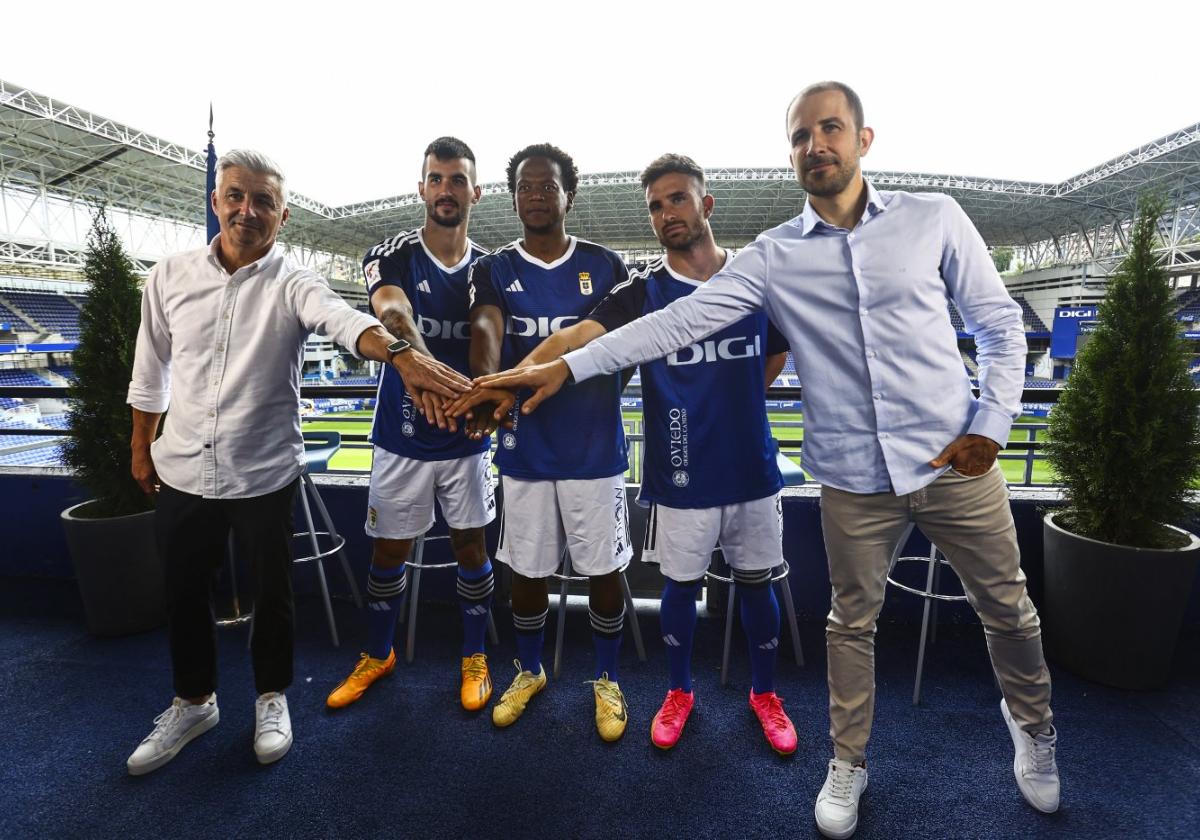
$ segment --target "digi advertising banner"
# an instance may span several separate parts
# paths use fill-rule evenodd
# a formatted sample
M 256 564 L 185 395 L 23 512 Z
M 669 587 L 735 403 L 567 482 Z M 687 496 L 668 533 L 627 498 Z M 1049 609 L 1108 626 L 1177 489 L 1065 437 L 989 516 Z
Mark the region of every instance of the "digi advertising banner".
M 1098 306 L 1057 307 L 1055 311 L 1051 337 L 1051 357 L 1058 359 L 1074 359 L 1080 336 L 1088 334 L 1094 330 L 1098 315 Z

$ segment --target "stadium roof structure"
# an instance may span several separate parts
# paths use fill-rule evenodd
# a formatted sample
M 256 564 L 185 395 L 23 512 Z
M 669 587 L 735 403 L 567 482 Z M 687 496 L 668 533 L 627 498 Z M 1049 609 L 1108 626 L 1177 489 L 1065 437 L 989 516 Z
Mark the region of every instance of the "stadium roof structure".
M 989 245 L 1022 247 L 1033 264 L 1097 259 L 1123 253 L 1129 224 L 1139 195 L 1150 188 L 1166 195 L 1171 209 L 1163 226 L 1174 265 L 1196 264 L 1195 250 L 1184 247 L 1200 233 L 1200 122 L 1153 141 L 1057 184 L 914 172 L 868 172 L 869 179 L 880 188 L 943 192 L 953 196 L 970 216 Z M 34 216 L 36 203 L 53 199 L 75 205 L 100 201 L 140 217 L 203 227 L 205 153 L 158 137 L 35 92 L 0 80 L 0 198 Z M 355 260 L 377 241 L 423 223 L 424 207 L 416 193 L 334 207 L 292 191 L 285 241 L 303 250 L 332 254 Z M 712 226 L 720 244 L 741 247 L 760 232 L 798 214 L 805 196 L 791 170 L 783 168 L 720 168 L 708 170 L 709 188 L 719 204 Z M 583 175 L 568 229 L 580 236 L 622 251 L 656 251 L 636 171 Z M 484 198 L 472 213 L 471 236 L 482 245 L 493 248 L 520 236 L 505 183 L 482 184 Z M 14 235 L 11 221 L 0 235 L 0 262 L 38 261 L 38 248 L 72 238 L 46 224 L 38 236 Z

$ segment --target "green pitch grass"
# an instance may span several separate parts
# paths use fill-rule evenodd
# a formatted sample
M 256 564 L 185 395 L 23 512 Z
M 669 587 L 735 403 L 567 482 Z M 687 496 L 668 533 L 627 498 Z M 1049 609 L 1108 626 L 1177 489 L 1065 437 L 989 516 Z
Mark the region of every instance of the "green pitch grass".
M 371 427 L 372 411 L 359 411 L 327 415 L 315 420 L 302 419 L 302 428 L 307 431 L 337 431 L 347 434 L 368 435 Z M 372 451 L 368 443 L 346 441 L 330 463 L 333 470 L 370 471 Z M 802 419 L 802 414 L 795 412 L 768 412 L 768 418 L 776 438 L 786 442 L 803 440 L 804 429 L 785 425 Z M 1009 483 L 1022 485 L 1025 480 L 1025 462 L 1001 458 L 1001 467 Z M 1049 466 L 1044 460 L 1038 459 L 1033 462 L 1032 484 L 1051 484 L 1054 479 Z M 623 418 L 630 427 L 642 420 L 641 411 L 622 411 Z M 1010 436 L 1012 442 L 1028 441 L 1029 430 L 1014 429 Z M 1022 416 L 1016 423 L 1045 424 L 1045 418 Z M 1044 430 L 1038 430 L 1038 439 L 1043 440 L 1046 434 Z M 798 456 L 789 456 L 799 464 Z M 1020 454 L 1020 450 L 1012 450 L 1013 454 Z

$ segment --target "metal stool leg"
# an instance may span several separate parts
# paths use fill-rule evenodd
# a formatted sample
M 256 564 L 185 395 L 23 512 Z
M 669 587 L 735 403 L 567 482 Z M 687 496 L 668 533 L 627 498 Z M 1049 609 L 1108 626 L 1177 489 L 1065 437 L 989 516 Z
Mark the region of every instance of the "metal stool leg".
M 405 659 L 410 665 L 414 659 L 417 618 L 419 603 L 418 601 L 425 536 L 421 534 L 414 549 L 413 557 L 415 564 L 405 571 L 410 572 L 409 589 L 407 600 L 409 606 L 407 616 Z
M 558 678 L 560 672 L 561 660 L 565 630 L 565 620 L 567 600 L 567 591 L 569 584 L 568 578 L 571 572 L 570 558 L 569 551 L 564 548 L 563 554 L 562 579 L 560 589 L 557 616 L 556 638 L 553 669 L 553 677 Z
M 727 685 L 730 656 L 736 594 L 736 584 L 732 581 L 728 584 L 729 588 L 727 602 L 722 663 L 720 681 L 722 686 Z
M 798 621 L 790 585 L 786 577 L 775 582 L 780 588 L 790 629 L 793 646 L 795 662 L 798 667 L 804 667 L 805 663 L 798 628 Z
M 313 501 L 326 529 L 334 543 L 338 542 L 340 538 L 333 521 L 309 473 L 303 473 L 302 478 L 311 491 Z M 363 609 L 363 601 L 349 563 L 347 554 L 343 545 L 337 552 L 341 566 L 352 594 L 356 607 Z
M 924 662 L 931 609 L 931 599 L 927 597 L 924 602 L 920 642 L 913 696 L 913 705 L 919 705 Z M 936 557 L 937 551 L 936 546 L 931 544 L 929 567 L 927 573 L 926 590 L 927 594 L 933 592 L 935 570 L 937 561 Z
M 639 661 L 646 662 L 645 650 L 631 590 L 624 571 L 622 571 L 620 577 L 629 619 L 631 623 L 631 628 Z
M 932 592 L 940 592 L 941 564 L 938 560 L 936 546 L 931 545 L 931 562 L 934 566 L 933 587 Z M 930 634 L 929 641 L 931 645 L 936 644 L 937 636 L 938 622 L 939 602 L 935 599 L 932 604 Z
M 303 483 L 299 493 L 313 553 L 317 574 L 333 644 L 336 647 L 340 646 L 332 609 L 330 597 L 321 559 L 319 558 L 320 552 L 305 485 Z
M 495 646 L 499 644 L 499 639 L 496 626 L 494 621 L 493 612 L 489 609 L 488 616 L 488 631 L 490 640 L 492 645 Z

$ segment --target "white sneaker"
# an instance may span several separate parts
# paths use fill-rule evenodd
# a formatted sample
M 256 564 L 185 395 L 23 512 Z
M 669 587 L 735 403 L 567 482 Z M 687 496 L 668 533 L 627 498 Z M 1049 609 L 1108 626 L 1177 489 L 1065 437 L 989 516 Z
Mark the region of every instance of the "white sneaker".
M 285 695 L 278 692 L 270 692 L 260 696 L 255 702 L 256 718 L 254 750 L 260 764 L 269 764 L 282 758 L 289 750 L 293 740 L 291 723 Z
M 827 777 L 817 798 L 815 809 L 815 816 L 818 829 L 823 836 L 837 840 L 843 840 L 853 835 L 857 827 L 859 799 L 867 786 L 868 778 L 867 769 L 836 758 L 829 761 Z
M 1001 710 L 1015 748 L 1014 773 L 1019 788 L 1026 801 L 1036 809 L 1044 813 L 1053 813 L 1060 807 L 1060 782 L 1055 758 L 1056 742 L 1056 731 L 1052 728 L 1049 734 L 1031 734 L 1022 729 L 1012 716 L 1006 703 L 1002 698 Z
M 219 712 L 216 695 L 214 692 L 205 703 L 191 704 L 178 697 L 174 698 L 171 706 L 154 719 L 155 727 L 127 759 L 127 768 L 130 775 L 142 775 L 152 772 L 173 759 L 188 742 L 217 724 L 219 720 Z

